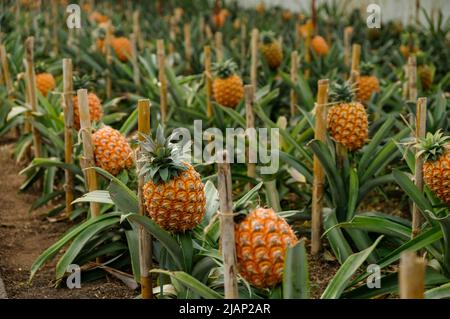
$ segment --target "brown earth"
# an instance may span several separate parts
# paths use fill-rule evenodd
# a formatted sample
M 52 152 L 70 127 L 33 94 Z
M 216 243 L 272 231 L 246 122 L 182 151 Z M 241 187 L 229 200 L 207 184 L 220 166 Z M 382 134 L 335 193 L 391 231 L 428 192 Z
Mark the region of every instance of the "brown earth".
M 94 299 L 117 298 L 134 298 L 136 293 L 114 278 L 108 278 L 87 283 L 82 283 L 80 289 L 57 288 L 53 287 L 55 261 L 43 267 L 37 274 L 30 285 L 28 282 L 31 265 L 39 255 L 59 238 L 71 226 L 69 222 L 50 223 L 46 218 L 48 207 L 29 213 L 30 204 L 38 197 L 36 195 L 17 192 L 23 180 L 23 176 L 17 175 L 21 168 L 13 158 L 13 144 L 4 144 L 12 142 L 3 140 L 0 144 L 0 166 L 2 170 L 2 175 L 0 183 L 0 276 L 4 281 L 8 298 L 53 298 L 57 299 L 72 298 L 79 299 L 90 298 Z

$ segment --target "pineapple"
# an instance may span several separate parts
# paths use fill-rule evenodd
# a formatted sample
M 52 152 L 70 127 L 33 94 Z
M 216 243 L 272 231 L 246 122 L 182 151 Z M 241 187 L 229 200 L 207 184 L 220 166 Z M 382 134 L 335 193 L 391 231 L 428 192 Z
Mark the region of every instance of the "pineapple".
M 235 63 L 231 60 L 227 60 L 227 61 L 214 65 L 214 69 L 216 76 L 213 82 L 213 92 L 215 100 L 220 104 L 227 107 L 236 107 L 238 103 L 242 100 L 244 93 L 244 89 L 242 80 L 235 72 L 237 67 Z
M 417 35 L 412 33 L 403 33 L 401 36 L 401 40 L 400 51 L 402 55 L 403 55 L 405 59 L 408 59 L 411 54 L 416 54 L 419 50 L 419 40 Z
M 89 19 L 93 22 L 97 23 L 98 24 L 104 23 L 109 21 L 109 17 L 97 11 L 95 11 L 90 14 Z
M 275 213 L 273 209 L 257 208 L 249 213 L 244 219 L 235 226 L 235 233 L 236 251 L 238 267 L 240 273 L 249 283 L 258 288 L 270 288 L 280 283 L 282 279 L 284 262 L 286 251 L 289 246 L 294 246 L 298 241 L 297 237 L 286 221 Z
M 206 211 L 206 201 L 204 187 L 199 174 L 193 167 L 182 159 L 183 155 L 179 146 L 170 142 L 171 138 L 164 138 L 164 132 L 161 126 L 159 126 L 156 135 L 156 140 L 147 135 L 141 145 L 143 155 L 138 161 L 143 164 L 139 174 L 145 176 L 145 183 L 143 187 L 143 192 L 146 209 L 152 219 L 160 226 L 164 229 L 171 232 L 182 232 L 190 230 L 197 226 L 202 220 Z
M 364 107 L 361 103 L 352 101 L 354 94 L 350 83 L 346 82 L 347 83 L 340 84 L 336 83 L 331 96 L 336 105 L 332 106 L 328 112 L 327 119 L 327 126 L 333 139 L 337 142 L 345 146 L 348 150 L 352 151 L 360 149 L 366 142 L 368 138 L 368 121 L 367 114 Z
M 417 54 L 417 63 L 418 67 L 417 71 L 422 87 L 423 90 L 426 91 L 430 90 L 431 88 L 434 77 L 435 69 L 434 65 L 426 63 L 428 62 L 428 56 L 423 51 L 419 51 Z
M 95 93 L 89 91 L 88 96 L 88 102 L 90 117 L 91 122 L 97 122 L 101 120 L 103 113 L 101 101 Z M 83 88 L 88 89 L 90 85 L 90 78 L 86 75 L 80 78 L 78 77 L 74 77 L 74 84 L 75 90 Z M 73 98 L 74 124 L 75 127 L 78 131 L 80 128 L 80 116 L 78 104 L 78 98 L 76 94 Z
M 111 45 L 120 61 L 125 62 L 127 62 L 132 53 L 131 47 L 131 43 L 129 39 L 123 36 L 119 33 L 117 33 L 115 38 L 114 36 L 112 40 L 111 41 Z
M 299 26 L 297 31 L 301 37 L 306 38 L 310 33 L 311 35 L 314 29 L 314 27 L 313 25 L 312 20 L 308 20 L 307 22 Z
M 283 10 L 282 13 L 282 17 L 283 21 L 287 22 L 291 20 L 293 16 L 293 15 L 291 11 L 287 9 L 288 10 Z
M 358 86 L 357 95 L 357 99 L 362 102 L 365 102 L 369 100 L 373 93 L 380 92 L 380 87 L 379 82 L 376 76 L 372 75 L 374 67 L 371 63 L 363 63 L 360 70 L 361 74 L 357 80 L 357 88 Z
M 45 64 L 43 63 L 38 63 L 36 67 L 36 86 L 39 91 L 42 95 L 46 97 L 50 91 L 51 91 L 56 87 L 56 83 L 55 79 L 51 73 L 45 72 L 47 68 Z
M 283 55 L 282 49 L 280 44 L 275 38 L 273 32 L 267 31 L 269 32 L 263 32 L 261 36 L 262 43 L 260 47 L 262 53 L 271 69 L 275 69 L 279 67 L 282 63 Z
M 450 204 L 450 141 L 449 143 L 450 136 L 444 136 L 442 132 L 438 130 L 435 134 L 427 133 L 426 137 L 420 140 L 417 145 L 418 149 L 417 156 L 422 156 L 424 160 L 423 169 L 423 176 L 425 184 L 429 187 L 432 192 L 447 205 Z
M 105 126 L 94 133 L 92 136 L 96 166 L 97 166 L 107 171 L 113 175 L 117 175 L 121 170 L 133 167 L 133 152 L 126 138 L 118 131 L 108 126 Z
M 313 38 L 311 41 L 311 46 L 314 52 L 319 56 L 323 56 L 327 55 L 329 51 L 329 47 L 326 41 L 322 36 L 317 35 L 313 37 Z

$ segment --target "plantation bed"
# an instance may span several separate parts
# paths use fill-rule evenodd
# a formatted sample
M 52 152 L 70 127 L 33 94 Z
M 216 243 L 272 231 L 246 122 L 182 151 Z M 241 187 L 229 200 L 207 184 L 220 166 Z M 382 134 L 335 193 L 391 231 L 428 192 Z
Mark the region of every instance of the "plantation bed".
M 3 179 L 0 185 L 0 191 L 2 195 L 2 203 L 0 207 L 0 275 L 4 282 L 8 298 L 124 298 L 133 298 L 136 294 L 114 278 L 108 278 L 94 282 L 82 283 L 81 289 L 53 288 L 52 283 L 54 279 L 54 263 L 47 265 L 37 274 L 32 283 L 28 284 L 30 266 L 40 253 L 60 237 L 71 225 L 67 223 L 49 223 L 46 219 L 46 208 L 30 213 L 29 209 L 30 205 L 36 197 L 34 194 L 22 194 L 17 192 L 24 178 L 18 175 L 20 168 L 12 158 L 12 144 L 7 143 L 1 142 L 0 151 L 0 165 L 4 171 Z

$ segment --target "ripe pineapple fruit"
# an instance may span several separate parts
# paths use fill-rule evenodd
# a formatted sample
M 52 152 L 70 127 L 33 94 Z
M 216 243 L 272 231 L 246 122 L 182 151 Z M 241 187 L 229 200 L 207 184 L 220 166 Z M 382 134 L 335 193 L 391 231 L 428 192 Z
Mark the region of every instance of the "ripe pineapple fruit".
M 127 62 L 132 53 L 131 47 L 131 43 L 129 39 L 125 37 L 120 33 L 116 33 L 116 35 L 111 41 L 111 45 L 120 61 L 125 62 Z
M 362 63 L 360 70 L 360 75 L 357 80 L 357 88 L 358 86 L 357 95 L 357 99 L 362 102 L 365 102 L 369 100 L 373 93 L 380 92 L 380 87 L 379 82 L 376 76 L 372 75 L 374 67 L 373 64 L 367 63 Z
M 261 38 L 262 42 L 260 46 L 260 49 L 270 68 L 275 69 L 279 67 L 282 63 L 283 55 L 282 49 L 280 44 L 275 38 L 273 32 L 268 31 L 261 34 Z
M 90 117 L 91 122 L 97 122 L 101 120 L 103 113 L 101 101 L 95 93 L 89 91 L 88 96 L 88 102 Z M 86 75 L 82 77 L 74 77 L 74 86 L 75 90 L 83 88 L 88 89 L 90 86 L 90 78 Z M 74 95 L 73 100 L 74 122 L 74 126 L 78 131 L 80 128 L 80 116 L 78 104 L 78 99 L 77 95 Z
M 121 170 L 133 167 L 133 152 L 126 138 L 118 131 L 108 126 L 105 126 L 95 132 L 92 136 L 96 166 L 97 166 L 107 171 L 113 175 L 117 175 Z
M 435 69 L 434 65 L 430 64 L 427 63 L 428 59 L 427 55 L 423 51 L 419 51 L 417 54 L 417 62 L 418 68 L 417 70 L 422 87 L 423 90 L 426 91 L 430 90 L 433 82 L 434 77 Z
M 144 154 L 138 161 L 143 164 L 139 174 L 145 176 L 146 183 L 143 188 L 143 194 L 147 211 L 152 219 L 160 226 L 164 229 L 171 232 L 182 232 L 193 229 L 202 221 L 206 211 L 206 201 L 204 187 L 199 174 L 193 167 L 182 159 L 183 155 L 180 147 L 170 142 L 171 137 L 165 139 L 163 129 L 159 125 L 156 135 L 156 140 L 147 135 L 141 145 Z
M 419 50 L 419 40 L 417 35 L 412 33 L 403 33 L 401 36 L 401 41 L 400 50 L 401 54 L 405 57 L 403 58 L 408 59 L 411 54 L 416 54 Z
M 55 79 L 52 74 L 45 71 L 47 68 L 45 64 L 43 63 L 38 63 L 35 70 L 36 72 L 36 86 L 39 91 L 42 95 L 46 97 L 50 91 L 51 91 L 56 87 L 56 83 Z
M 446 204 L 450 204 L 450 141 L 449 143 L 450 136 L 444 136 L 442 132 L 440 130 L 434 134 L 429 132 L 424 139 L 420 140 L 417 145 L 418 149 L 417 156 L 422 156 L 424 160 L 423 171 L 423 177 L 426 184 L 434 194 Z
M 317 35 L 313 37 L 313 38 L 311 41 L 311 47 L 315 53 L 319 56 L 323 56 L 327 55 L 329 51 L 329 47 L 326 41 L 322 36 Z
M 214 65 L 214 71 L 216 76 L 213 82 L 213 92 L 215 100 L 220 104 L 227 107 L 236 107 L 238 103 L 242 100 L 244 93 L 244 89 L 242 79 L 235 73 L 237 68 L 236 64 L 231 60 L 227 60 L 227 61 Z
M 333 101 L 338 103 L 330 108 L 327 117 L 327 126 L 333 139 L 337 142 L 345 146 L 348 150 L 352 151 L 360 149 L 366 142 L 368 138 L 368 120 L 366 111 L 361 103 L 352 101 L 354 96 L 354 93 L 350 84 L 347 82 L 342 84 L 336 83 L 333 91 L 330 95 Z
M 273 209 L 257 208 L 249 213 L 244 219 L 235 226 L 235 233 L 236 251 L 238 268 L 240 273 L 249 283 L 258 288 L 269 288 L 274 286 L 281 282 L 283 273 L 284 260 L 286 251 L 289 246 L 294 246 L 298 241 L 297 237 L 286 221 L 275 213 Z
M 97 11 L 95 11 L 91 13 L 89 17 L 90 20 L 98 24 L 104 23 L 109 21 L 109 17 Z

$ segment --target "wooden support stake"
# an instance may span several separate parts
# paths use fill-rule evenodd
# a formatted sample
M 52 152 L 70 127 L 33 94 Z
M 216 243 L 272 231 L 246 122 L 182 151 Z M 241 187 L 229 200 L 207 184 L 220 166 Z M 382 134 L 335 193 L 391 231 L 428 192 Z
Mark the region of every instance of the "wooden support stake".
M 222 158 L 222 163 L 218 163 L 218 188 L 220 204 L 220 235 L 222 250 L 224 273 L 224 285 L 225 299 L 236 299 L 240 296 L 238 295 L 236 255 L 235 244 L 234 223 L 232 193 L 232 185 L 230 167 L 228 160 L 227 152 L 225 151 L 221 154 L 217 154 Z
M 221 62 L 223 61 L 223 36 L 221 32 L 216 32 L 215 35 L 215 45 L 216 57 L 216 61 L 220 63 Z
M 252 31 L 251 36 L 251 71 L 250 69 L 251 85 L 252 85 L 255 92 L 257 91 L 257 75 L 258 55 L 258 41 L 259 33 L 258 29 L 254 28 Z
M 59 51 L 58 33 L 60 26 L 60 24 L 58 20 L 58 1 L 56 0 L 52 0 L 51 5 L 52 17 L 51 21 L 52 21 L 53 32 L 52 36 L 53 44 L 53 53 L 55 57 L 58 55 Z
M 352 61 L 350 59 L 351 55 L 351 39 L 353 31 L 353 28 L 351 27 L 346 27 L 344 30 L 344 61 L 345 65 L 349 67 L 351 66 L 350 62 Z
M 411 251 L 407 251 L 402 253 L 400 261 L 399 275 L 400 297 L 402 299 L 424 299 L 424 288 L 425 272 L 426 264 L 423 258 L 417 257 L 416 253 Z
M 211 49 L 209 45 L 204 47 L 204 54 L 205 76 L 205 87 L 206 93 L 207 115 L 210 119 L 213 115 L 213 111 L 211 98 L 212 94 L 212 87 L 211 60 Z
M 152 286 L 152 279 L 149 272 L 152 268 L 152 236 L 147 232 L 143 226 L 139 226 L 139 246 L 141 291 L 142 299 L 150 299 L 153 297 Z M 141 134 L 150 135 L 150 101 L 147 99 L 142 99 L 138 101 L 138 122 L 139 140 L 143 142 L 144 138 Z M 146 209 L 144 203 L 143 187 L 145 183 L 144 176 L 140 176 L 139 179 L 138 193 L 139 203 L 139 214 L 144 216 L 146 213 Z M 143 164 L 138 161 L 136 161 L 138 168 L 138 172 L 141 168 Z
M 199 19 L 198 24 L 199 22 L 199 42 L 202 44 L 206 43 L 205 42 L 205 21 L 204 16 L 200 16 Z
M 187 67 L 187 72 L 190 73 L 192 72 L 192 67 L 191 63 L 192 57 L 191 36 L 190 27 L 190 23 L 186 23 L 185 25 L 184 23 L 184 29 L 185 49 L 185 55 Z
M 65 163 L 69 165 L 73 163 L 73 125 L 74 121 L 73 104 L 73 80 L 72 59 L 63 59 L 63 101 L 64 123 L 65 160 Z M 64 184 L 66 208 L 66 216 L 68 217 L 72 211 L 72 201 L 74 200 L 73 189 L 73 175 L 70 169 L 65 169 L 65 184 Z
M 325 177 L 323 168 L 317 156 L 314 156 L 313 169 L 314 178 L 313 180 L 312 215 L 311 254 L 315 255 L 320 251 L 321 245 L 322 217 L 323 214 L 322 209 L 322 205 L 324 185 L 324 177 Z M 317 103 L 315 109 L 315 139 L 325 142 L 326 138 L 326 117 L 327 109 L 326 105 L 328 102 L 328 90 L 329 84 L 328 79 L 323 79 L 318 81 L 318 88 Z
M 417 99 L 417 69 L 416 60 L 415 56 L 410 56 L 408 60 L 408 100 L 415 103 Z
M 246 53 L 247 52 L 246 48 L 247 28 L 245 23 L 243 22 L 242 21 L 241 29 L 240 46 L 241 71 L 242 73 L 245 69 Z
M 85 172 L 85 176 L 87 184 L 88 192 L 94 191 L 98 189 L 98 184 L 96 172 L 94 168 L 95 167 L 94 152 L 94 147 L 92 142 L 91 125 L 88 102 L 88 95 L 86 89 L 79 89 L 77 93 L 80 116 L 80 128 L 82 138 L 83 146 L 83 157 L 80 162 L 82 167 Z M 92 202 L 90 203 L 91 213 L 91 218 L 99 217 L 100 213 L 100 207 L 99 203 Z
M 420 0 L 416 0 L 415 13 L 415 20 L 417 25 L 421 24 L 420 23 L 420 18 L 419 20 L 420 14 L 420 9 L 421 7 Z
M 140 86 L 140 73 L 138 59 L 137 38 L 136 34 L 132 33 L 130 36 L 131 48 L 131 60 L 133 68 L 133 80 L 134 84 L 138 87 Z
M 317 27 L 317 9 L 316 0 L 312 0 L 311 3 L 311 14 L 313 29 L 315 31 Z
M 312 36 L 311 31 L 308 27 L 305 41 L 305 62 L 307 65 L 305 68 L 304 73 L 304 77 L 306 80 L 309 79 L 311 71 L 310 69 L 311 57 L 311 40 Z
M 140 17 L 140 12 L 137 10 L 133 12 L 133 18 L 132 16 L 133 22 L 133 33 L 135 34 L 137 42 L 137 47 L 140 49 L 138 50 L 143 50 L 144 48 L 144 41 L 141 30 L 139 21 Z
M 426 133 L 426 127 L 427 105 L 427 98 L 423 97 L 418 99 L 416 109 L 416 118 L 415 135 L 416 139 L 424 138 Z M 422 157 L 416 157 L 415 162 L 415 169 L 414 180 L 415 184 L 421 193 L 423 190 L 423 161 Z M 421 213 L 415 202 L 413 203 L 412 218 L 412 238 L 418 235 L 420 231 L 422 220 Z
M 290 78 L 291 82 L 295 85 L 297 83 L 298 79 L 298 52 L 294 50 L 291 54 L 291 63 Z M 296 106 L 298 102 L 298 97 L 296 92 L 293 88 L 290 91 L 290 106 L 291 118 L 292 118 L 296 115 L 297 111 L 297 107 Z
M 161 39 L 157 39 L 157 54 L 159 74 L 160 90 L 160 109 L 161 119 L 162 123 L 165 123 L 167 115 L 167 83 L 165 71 L 165 62 L 164 41 Z
M 254 100 L 254 89 L 252 85 L 245 85 L 244 90 L 245 88 L 245 97 L 246 119 L 246 127 L 249 132 L 255 128 L 255 124 L 253 108 Z M 251 162 L 255 161 L 250 156 L 250 151 L 251 150 L 247 149 L 247 175 L 249 178 L 256 179 L 256 164 Z M 248 144 L 252 147 L 252 142 Z
M 9 69 L 9 66 L 5 46 L 2 44 L 0 44 L 0 57 L 2 68 L 2 72 L 5 83 L 7 88 L 7 92 L 9 96 L 11 96 L 13 92 L 13 83 Z
M 359 68 L 361 52 L 361 45 L 359 44 L 353 44 L 352 49 L 352 58 L 351 65 L 350 82 L 355 84 L 357 80 L 359 75 Z
M 106 35 L 105 41 L 106 53 L 107 68 L 106 81 L 106 95 L 109 100 L 112 96 L 112 81 L 111 77 L 112 69 L 112 40 L 113 36 L 112 31 L 112 27 L 111 22 L 108 22 L 107 30 Z
M 27 80 L 28 88 L 27 88 L 29 99 L 30 97 L 31 111 L 37 113 L 38 103 L 36 84 L 36 77 L 34 67 L 34 52 L 34 37 L 28 37 L 25 42 L 26 57 L 25 62 Z M 35 158 L 41 157 L 41 137 L 39 132 L 33 125 L 32 130 L 33 140 L 34 154 Z

